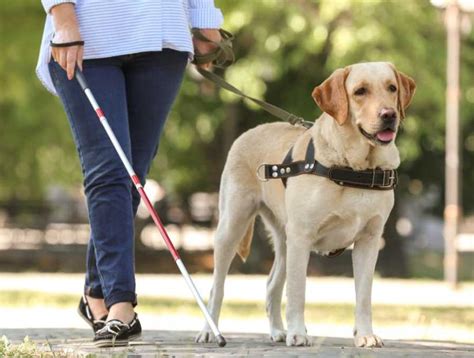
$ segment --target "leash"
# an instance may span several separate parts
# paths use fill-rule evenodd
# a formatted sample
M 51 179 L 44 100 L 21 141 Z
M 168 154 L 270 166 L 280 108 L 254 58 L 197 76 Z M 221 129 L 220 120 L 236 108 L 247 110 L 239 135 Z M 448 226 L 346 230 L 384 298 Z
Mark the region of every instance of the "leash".
M 293 125 L 301 125 L 309 129 L 314 123 L 306 121 L 301 117 L 293 114 L 279 107 L 262 100 L 249 96 L 223 79 L 223 78 L 210 71 L 197 67 L 197 70 L 203 77 L 217 85 L 241 97 L 249 100 L 257 104 L 263 109 L 274 116 Z M 192 33 L 194 37 L 200 40 L 214 44 L 216 48 L 213 52 L 203 55 L 196 53 L 192 62 L 197 65 L 211 62 L 215 66 L 221 68 L 229 67 L 235 60 L 235 58 L 232 46 L 233 35 L 227 31 L 219 29 L 222 39 L 219 43 L 209 39 L 197 29 L 192 29 Z

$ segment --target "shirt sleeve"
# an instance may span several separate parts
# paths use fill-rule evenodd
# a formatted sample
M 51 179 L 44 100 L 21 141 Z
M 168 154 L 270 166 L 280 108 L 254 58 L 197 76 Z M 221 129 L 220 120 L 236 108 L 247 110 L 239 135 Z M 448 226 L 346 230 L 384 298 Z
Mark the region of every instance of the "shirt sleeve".
M 203 28 L 216 29 L 220 28 L 223 22 L 223 16 L 221 10 L 214 6 L 214 0 L 188 0 L 189 6 L 189 15 L 190 19 L 191 27 L 196 28 Z
M 75 5 L 76 4 L 76 0 L 41 0 L 43 6 L 46 12 L 47 13 L 49 14 L 52 7 L 65 3 L 71 3 Z

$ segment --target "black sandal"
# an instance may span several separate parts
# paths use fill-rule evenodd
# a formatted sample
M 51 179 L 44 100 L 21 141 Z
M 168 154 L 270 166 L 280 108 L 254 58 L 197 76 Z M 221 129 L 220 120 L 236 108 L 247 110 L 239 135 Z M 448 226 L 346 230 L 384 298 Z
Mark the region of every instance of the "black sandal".
M 124 346 L 128 345 L 129 341 L 137 338 L 141 336 L 142 329 L 136 313 L 130 324 L 126 324 L 116 318 L 106 322 L 104 327 L 96 332 L 94 339 L 94 345 L 97 347 L 109 347 Z
M 87 300 L 85 296 L 85 295 L 81 297 L 78 308 L 78 313 L 85 321 L 88 325 L 90 325 L 94 332 L 95 333 L 104 327 L 107 317 L 107 315 L 103 316 L 102 318 L 97 320 L 93 318 L 93 316 Z

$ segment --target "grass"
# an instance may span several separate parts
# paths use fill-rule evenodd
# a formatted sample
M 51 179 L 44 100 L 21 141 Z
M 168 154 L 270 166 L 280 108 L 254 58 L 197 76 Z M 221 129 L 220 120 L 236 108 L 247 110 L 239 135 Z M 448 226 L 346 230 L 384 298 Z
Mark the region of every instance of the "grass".
M 59 353 L 53 352 L 49 343 L 42 344 L 43 350 L 34 342 L 27 336 L 23 339 L 23 342 L 16 344 L 11 343 L 5 335 L 0 338 L 0 357 L 29 358 L 50 358 L 48 357 L 59 358 L 66 357 L 66 355 Z
M 39 345 L 33 341 L 27 336 L 23 339 L 23 342 L 16 344 L 11 343 L 5 335 L 0 338 L 0 357 L 23 358 L 69 358 L 75 356 L 61 351 L 54 351 L 48 341 Z M 118 353 L 110 353 L 106 355 L 112 358 L 124 358 L 129 356 L 127 352 L 120 352 Z M 85 358 L 97 358 L 97 354 L 91 353 L 90 354 L 80 355 Z
M 454 327 L 474 332 L 474 310 L 470 307 L 447 307 L 415 306 L 373 305 L 373 314 L 374 324 L 387 326 L 406 325 L 417 325 L 428 326 L 434 324 L 448 327 Z M 44 292 L 24 291 L 0 291 L 0 306 L 7 307 L 68 307 L 75 308 L 78 300 L 76 295 L 58 294 L 49 294 Z M 185 300 L 150 297 L 139 297 L 140 312 L 147 312 L 155 314 L 201 316 L 201 312 L 193 300 Z M 352 324 L 354 306 L 349 304 L 306 304 L 305 315 L 308 322 L 321 322 L 337 324 Z M 265 308 L 263 302 L 246 302 L 224 301 L 221 317 L 237 319 L 248 318 L 265 318 Z
M 24 338 L 24 341 L 20 344 L 14 345 L 10 343 L 6 336 L 2 336 L 0 340 L 0 357 L 35 357 L 37 352 L 37 348 L 35 343 L 30 340 L 28 336 Z

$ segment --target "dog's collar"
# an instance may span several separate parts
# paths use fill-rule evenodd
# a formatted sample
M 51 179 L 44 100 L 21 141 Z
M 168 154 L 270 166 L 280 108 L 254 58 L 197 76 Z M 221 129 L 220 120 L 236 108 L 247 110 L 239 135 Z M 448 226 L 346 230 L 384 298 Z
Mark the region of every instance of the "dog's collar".
M 293 148 L 292 146 L 281 164 L 261 164 L 257 170 L 257 175 L 261 181 L 267 181 L 270 179 L 281 179 L 286 188 L 287 178 L 304 174 L 310 174 L 328 178 L 338 185 L 371 190 L 393 190 L 396 186 L 398 182 L 398 175 L 396 170 L 385 170 L 377 168 L 359 171 L 354 170 L 348 167 L 327 167 L 318 162 L 314 158 L 314 144 L 312 138 L 308 144 L 304 161 L 292 161 L 292 152 Z M 263 179 L 260 175 L 260 172 L 263 167 Z

